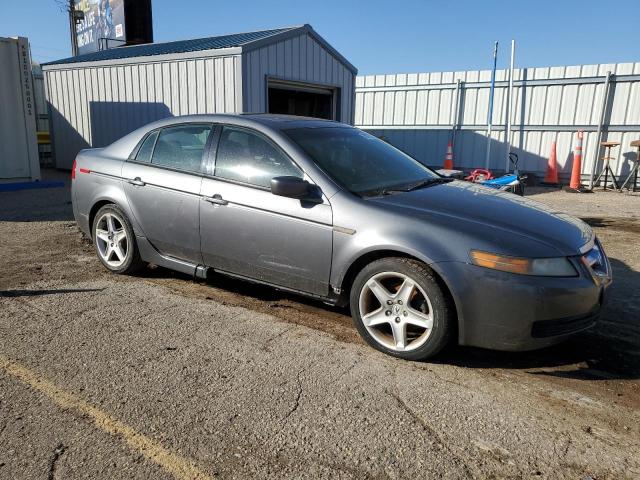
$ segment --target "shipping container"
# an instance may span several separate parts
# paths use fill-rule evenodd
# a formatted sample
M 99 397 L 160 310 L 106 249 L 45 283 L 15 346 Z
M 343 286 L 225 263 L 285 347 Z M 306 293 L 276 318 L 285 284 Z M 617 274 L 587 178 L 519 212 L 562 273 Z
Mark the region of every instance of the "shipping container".
M 40 171 L 36 133 L 36 117 L 35 98 L 31 68 L 31 58 L 28 40 L 22 37 L 15 38 L 0 38 L 0 182 L 15 181 L 35 181 L 40 179 Z

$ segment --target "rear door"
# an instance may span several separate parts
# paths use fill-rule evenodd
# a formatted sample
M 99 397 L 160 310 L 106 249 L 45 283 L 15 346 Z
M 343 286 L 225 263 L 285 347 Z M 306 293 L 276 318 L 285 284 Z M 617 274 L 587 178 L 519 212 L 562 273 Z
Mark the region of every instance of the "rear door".
M 328 294 L 332 249 L 332 211 L 328 199 L 319 204 L 273 195 L 270 190 L 271 177 L 287 175 L 304 177 L 304 173 L 278 146 L 265 136 L 252 130 L 233 126 L 225 126 L 219 136 L 215 165 L 212 174 L 203 178 L 200 226 L 203 260 L 207 266 L 296 290 L 324 296 Z
M 123 178 L 125 191 L 132 211 L 145 236 L 160 253 L 167 256 L 201 264 L 199 228 L 200 193 L 202 178 L 201 174 L 204 154 L 212 128 L 212 124 L 181 124 L 163 128 L 150 133 L 142 143 L 134 158 L 128 160 L 123 167 Z

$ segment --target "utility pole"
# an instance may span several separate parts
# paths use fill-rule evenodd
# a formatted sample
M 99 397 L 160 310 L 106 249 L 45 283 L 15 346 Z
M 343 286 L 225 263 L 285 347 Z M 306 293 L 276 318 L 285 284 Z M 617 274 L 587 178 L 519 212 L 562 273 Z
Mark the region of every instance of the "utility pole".
M 511 39 L 511 53 L 510 62 L 509 79 L 506 100 L 506 130 L 505 134 L 506 154 L 506 165 L 505 170 L 509 174 L 510 168 L 511 133 L 512 125 L 511 106 L 513 102 L 514 61 L 515 55 L 515 40 Z
M 77 32 L 77 19 L 75 7 L 74 0 L 68 0 L 67 10 L 69 18 L 70 30 L 71 39 L 72 55 L 77 57 L 78 53 Z
M 495 83 L 497 60 L 498 44 L 497 40 L 494 45 L 493 56 L 493 66 L 491 78 L 490 91 L 488 110 L 487 129 L 487 142 L 486 146 L 485 167 L 488 171 L 490 162 L 491 143 L 492 141 L 491 137 L 492 129 L 492 120 L 494 99 Z

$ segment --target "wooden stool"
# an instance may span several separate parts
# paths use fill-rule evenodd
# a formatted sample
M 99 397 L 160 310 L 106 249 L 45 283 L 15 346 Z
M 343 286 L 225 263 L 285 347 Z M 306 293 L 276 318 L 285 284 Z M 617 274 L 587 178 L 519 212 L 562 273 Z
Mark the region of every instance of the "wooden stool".
M 597 184 L 604 174 L 604 183 L 603 190 L 607 190 L 608 178 L 608 174 L 611 173 L 612 180 L 615 190 L 619 190 L 619 188 L 613 171 L 610 166 L 610 160 L 614 160 L 616 158 L 611 156 L 611 148 L 619 146 L 621 142 L 611 141 L 601 141 L 601 146 L 605 147 L 605 155 L 601 158 L 603 161 L 603 169 L 598 176 L 595 182 Z
M 628 188 L 634 192 L 636 191 L 636 186 L 638 177 L 638 173 L 640 169 L 640 140 L 635 140 L 630 143 L 631 147 L 637 147 L 637 151 L 635 160 L 633 162 L 633 166 L 627 178 L 620 188 L 620 190 L 624 189 L 627 185 L 633 176 L 633 186 Z

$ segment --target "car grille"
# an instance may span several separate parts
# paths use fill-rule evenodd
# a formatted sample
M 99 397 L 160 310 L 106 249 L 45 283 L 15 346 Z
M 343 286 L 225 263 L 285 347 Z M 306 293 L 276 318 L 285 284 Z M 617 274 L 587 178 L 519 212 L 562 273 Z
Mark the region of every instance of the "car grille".
M 555 336 L 573 333 L 586 329 L 594 325 L 598 319 L 599 311 L 595 311 L 583 316 L 569 317 L 561 319 L 551 320 L 537 321 L 533 323 L 531 335 L 535 338 L 539 338 Z

